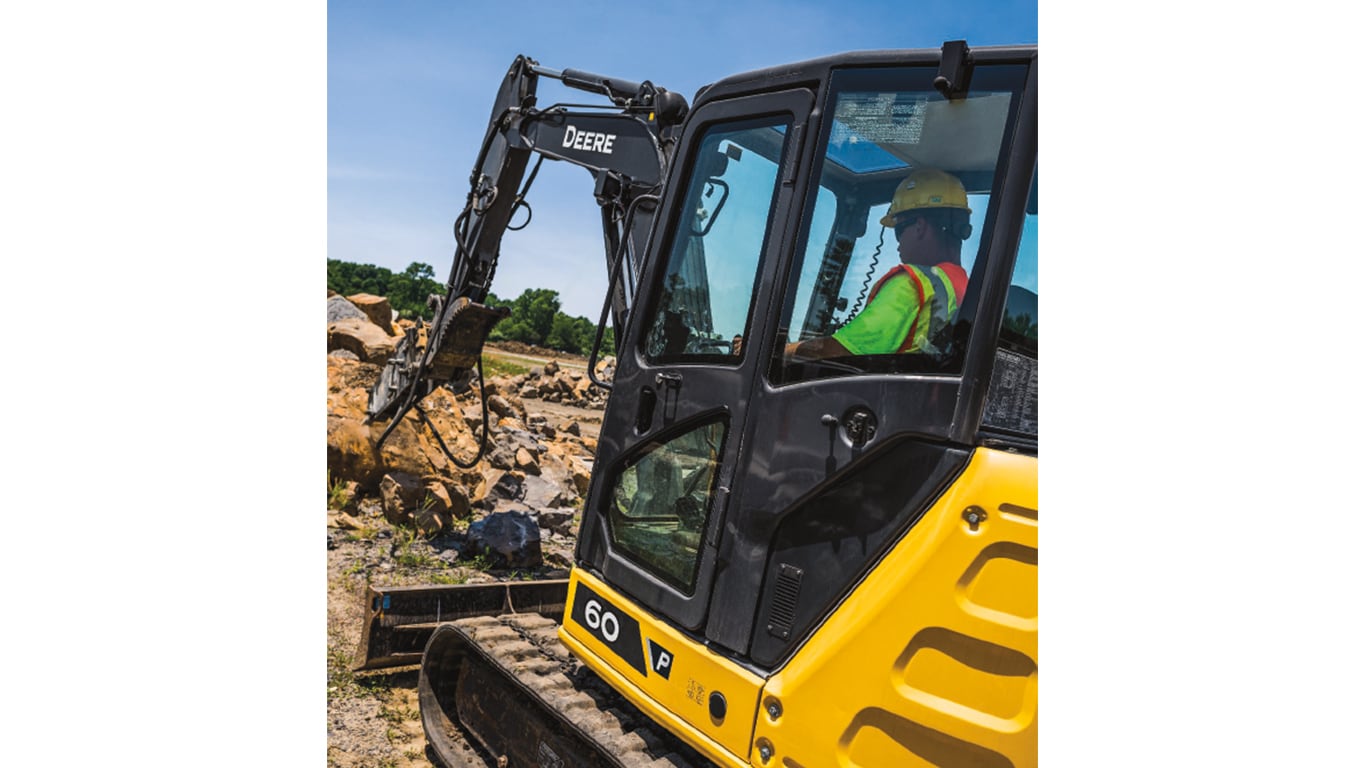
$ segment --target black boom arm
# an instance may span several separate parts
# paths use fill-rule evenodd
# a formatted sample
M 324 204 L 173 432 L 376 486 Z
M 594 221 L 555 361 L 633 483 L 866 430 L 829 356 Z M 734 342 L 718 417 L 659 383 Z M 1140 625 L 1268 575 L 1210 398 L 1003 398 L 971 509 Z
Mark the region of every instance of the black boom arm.
M 609 275 L 625 270 L 628 279 L 609 285 L 613 323 L 621 329 L 633 294 L 634 279 L 673 149 L 675 130 L 688 110 L 684 98 L 647 82 L 637 83 L 575 70 L 552 71 L 521 55 L 515 59 L 501 83 L 470 179 L 470 191 L 454 225 L 456 248 L 444 295 L 428 301 L 434 317 L 423 339 L 417 328 L 408 329 L 370 394 L 366 420 L 393 418 L 380 439 L 381 444 L 404 414 L 440 385 L 467 386 L 478 364 L 485 338 L 507 310 L 484 306 L 496 270 L 502 238 L 522 208 L 529 223 L 530 209 L 525 197 L 542 159 L 561 160 L 585 167 L 594 177 L 594 195 L 600 207 Z M 537 82 L 540 76 L 553 77 L 572 87 L 609 96 L 613 106 L 554 105 L 543 110 L 536 108 Z M 529 176 L 526 169 L 532 154 L 540 155 Z

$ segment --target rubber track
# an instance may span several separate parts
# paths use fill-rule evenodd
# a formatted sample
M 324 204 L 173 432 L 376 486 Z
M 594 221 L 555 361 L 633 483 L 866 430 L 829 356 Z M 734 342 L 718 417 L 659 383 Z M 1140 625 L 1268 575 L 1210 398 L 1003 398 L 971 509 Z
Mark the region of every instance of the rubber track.
M 467 618 L 454 622 L 486 658 L 497 665 L 504 674 L 515 678 L 576 725 L 584 740 L 596 742 L 613 754 L 623 768 L 715 768 L 714 764 L 669 732 L 657 725 L 574 657 L 560 641 L 557 634 L 558 621 L 533 613 Z M 470 762 L 470 767 L 497 766 L 496 762 Z

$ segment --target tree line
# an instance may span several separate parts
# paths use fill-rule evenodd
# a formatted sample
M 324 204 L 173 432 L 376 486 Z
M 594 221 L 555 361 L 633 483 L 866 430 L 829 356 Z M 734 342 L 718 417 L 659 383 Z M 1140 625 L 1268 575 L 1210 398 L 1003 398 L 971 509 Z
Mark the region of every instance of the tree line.
M 488 336 L 492 340 L 516 341 L 570 353 L 587 355 L 591 352 L 597 324 L 582 317 L 571 317 L 560 311 L 559 292 L 549 289 L 528 289 L 515 299 L 504 301 L 491 292 L 486 298 L 486 305 L 508 307 L 512 313 L 496 325 Z M 431 314 L 426 305 L 428 295 L 445 295 L 445 287 L 434 279 L 433 266 L 414 261 L 401 274 L 371 264 L 360 264 L 327 259 L 327 288 L 345 296 L 363 293 L 386 297 L 400 317 L 430 321 Z M 614 347 L 613 328 L 606 328 L 599 354 L 610 354 Z

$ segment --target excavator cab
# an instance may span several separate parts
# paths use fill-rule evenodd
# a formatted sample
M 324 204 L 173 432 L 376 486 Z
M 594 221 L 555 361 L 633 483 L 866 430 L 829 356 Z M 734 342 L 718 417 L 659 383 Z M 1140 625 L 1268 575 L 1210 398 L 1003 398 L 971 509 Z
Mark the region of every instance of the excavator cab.
M 1032 760 L 1035 659 L 1037 380 L 1036 60 L 1033 49 L 946 49 L 940 52 L 848 54 L 724 80 L 700 92 L 686 121 L 651 238 L 604 419 L 561 638 L 589 666 L 718 764 L 770 764 L 776 754 L 803 765 L 827 764 L 845 747 L 879 765 L 989 757 L 1018 765 Z M 968 194 L 971 233 L 960 249 L 967 290 L 929 351 L 795 360 L 783 353 L 788 344 L 833 333 L 865 307 L 871 289 L 899 260 L 894 232 L 881 224 L 899 182 L 920 167 L 952 173 Z M 981 692 L 983 684 L 1009 692 L 1000 702 Z

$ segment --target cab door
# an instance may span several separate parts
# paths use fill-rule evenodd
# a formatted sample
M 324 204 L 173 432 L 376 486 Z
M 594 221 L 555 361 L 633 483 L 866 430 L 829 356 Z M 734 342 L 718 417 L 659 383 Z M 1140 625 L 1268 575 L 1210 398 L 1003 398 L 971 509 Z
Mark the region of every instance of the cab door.
M 771 285 L 792 205 L 802 132 L 815 100 L 810 90 L 794 89 L 708 103 L 693 112 L 681 138 L 679 158 L 671 171 L 661 211 L 639 279 L 640 292 L 625 333 L 601 432 L 578 548 L 578 560 L 645 607 L 687 629 L 697 630 L 704 624 L 716 568 L 716 552 L 736 470 L 751 384 L 763 364 L 758 346 L 745 343 L 765 325 L 754 310 L 765 303 L 761 287 Z

